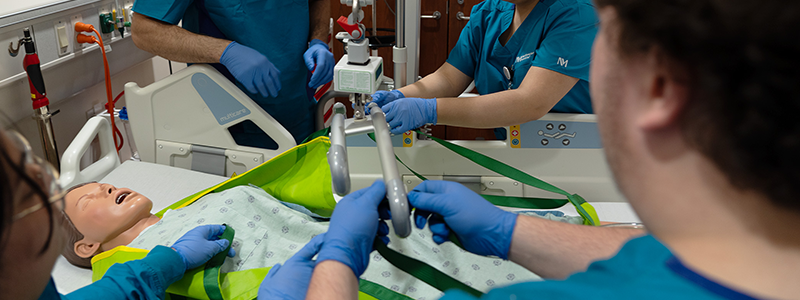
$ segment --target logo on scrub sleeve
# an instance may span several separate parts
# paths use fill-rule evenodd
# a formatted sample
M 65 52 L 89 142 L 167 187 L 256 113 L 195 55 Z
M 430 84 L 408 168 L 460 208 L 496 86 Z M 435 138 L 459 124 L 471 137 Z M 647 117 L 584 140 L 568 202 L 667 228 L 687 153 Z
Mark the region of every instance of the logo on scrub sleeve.
M 565 59 L 561 57 L 559 57 L 558 60 L 557 64 L 565 68 L 566 68 L 568 64 L 568 60 Z

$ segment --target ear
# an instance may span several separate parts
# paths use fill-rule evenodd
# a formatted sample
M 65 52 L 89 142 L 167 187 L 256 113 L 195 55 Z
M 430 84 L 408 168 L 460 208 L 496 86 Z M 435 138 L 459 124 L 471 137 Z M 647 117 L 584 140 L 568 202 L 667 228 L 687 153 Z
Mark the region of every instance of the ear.
M 93 256 L 100 249 L 101 243 L 97 242 L 91 242 L 84 238 L 79 241 L 75 242 L 74 246 L 74 250 L 76 254 L 80 257 L 85 258 L 89 258 Z
M 658 59 L 656 54 L 651 52 L 649 60 L 653 73 L 649 83 L 646 83 L 649 89 L 645 91 L 646 103 L 641 109 L 637 122 L 640 127 L 646 130 L 659 130 L 676 125 L 678 118 L 682 112 L 688 98 L 688 88 L 686 84 L 674 79 L 681 76 L 674 73 L 676 70 L 667 68 L 668 62 L 663 59 Z

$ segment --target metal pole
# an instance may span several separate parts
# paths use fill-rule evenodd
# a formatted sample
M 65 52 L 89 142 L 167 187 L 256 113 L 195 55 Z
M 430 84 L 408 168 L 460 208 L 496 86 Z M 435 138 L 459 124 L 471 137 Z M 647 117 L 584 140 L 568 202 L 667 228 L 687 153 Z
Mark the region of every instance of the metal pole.
M 58 155 L 57 147 L 53 129 L 51 119 L 51 114 L 47 105 L 35 110 L 33 118 L 36 120 L 43 149 L 46 160 L 52 164 L 57 170 L 60 170 L 60 159 Z
M 394 76 L 394 88 L 397 89 L 406 85 L 407 85 L 407 52 L 405 38 L 405 0 L 396 0 L 396 23 L 395 27 L 396 37 L 396 44 L 393 48 Z

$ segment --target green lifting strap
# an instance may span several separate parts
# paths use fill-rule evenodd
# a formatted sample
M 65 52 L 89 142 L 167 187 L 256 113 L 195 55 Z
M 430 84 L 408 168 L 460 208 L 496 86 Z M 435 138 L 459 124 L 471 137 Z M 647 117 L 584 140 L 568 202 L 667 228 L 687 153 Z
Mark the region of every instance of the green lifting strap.
M 379 253 L 385 259 L 395 266 L 418 279 L 443 292 L 450 289 L 459 289 L 476 297 L 480 297 L 483 293 L 461 282 L 422 262 L 399 253 L 391 249 L 381 241 L 379 239 L 375 239 L 373 246 Z
M 553 209 L 561 207 L 570 201 L 563 199 L 554 199 L 544 198 L 524 197 L 502 196 L 492 195 L 480 195 L 486 200 L 495 205 L 509 207 L 528 209 Z M 428 180 L 427 178 L 413 170 L 398 157 L 395 155 L 396 160 L 399 162 L 422 181 Z M 495 170 L 489 166 L 478 163 L 479 165 L 493 171 Z M 374 134 L 368 133 L 369 137 L 374 140 Z M 456 153 L 463 156 L 465 155 L 456 151 Z M 468 151 L 474 151 L 464 148 Z M 448 143 L 450 142 L 442 141 Z
M 220 274 L 219 270 L 231 248 L 235 231 L 232 227 L 224 223 L 225 229 L 220 239 L 225 239 L 229 241 L 229 244 L 227 248 L 210 259 L 206 264 L 204 268 L 204 273 L 203 282 L 205 290 L 210 300 L 224 300 L 220 288 Z
M 371 282 L 367 280 L 361 279 L 359 282 L 359 291 L 377 299 L 384 300 L 413 300 L 413 298 L 399 293 L 375 283 Z
M 417 133 L 422 134 L 430 138 L 439 144 L 452 151 L 483 167 L 502 175 L 530 186 L 566 196 L 568 201 L 573 204 L 578 212 L 584 219 L 584 224 L 596 226 L 599 225 L 599 220 L 593 208 L 583 198 L 576 194 L 571 194 L 559 188 L 508 165 L 497 160 L 467 148 L 440 139 L 426 134 L 416 130 Z

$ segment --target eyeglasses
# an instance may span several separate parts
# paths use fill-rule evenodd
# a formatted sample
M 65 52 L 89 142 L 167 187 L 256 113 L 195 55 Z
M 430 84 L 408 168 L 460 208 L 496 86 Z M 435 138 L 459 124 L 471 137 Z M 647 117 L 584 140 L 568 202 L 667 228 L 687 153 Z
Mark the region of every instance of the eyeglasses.
M 45 191 L 50 196 L 47 202 L 47 206 L 56 203 L 56 207 L 59 211 L 64 209 L 64 196 L 66 193 L 61 187 L 59 183 L 59 172 L 48 162 L 33 154 L 30 144 L 22 135 L 15 131 L 7 131 L 10 140 L 21 151 L 24 158 L 24 163 L 26 171 L 30 167 L 37 171 L 36 178 L 45 184 Z M 18 220 L 43 208 L 46 203 L 38 203 L 14 215 L 13 221 Z

